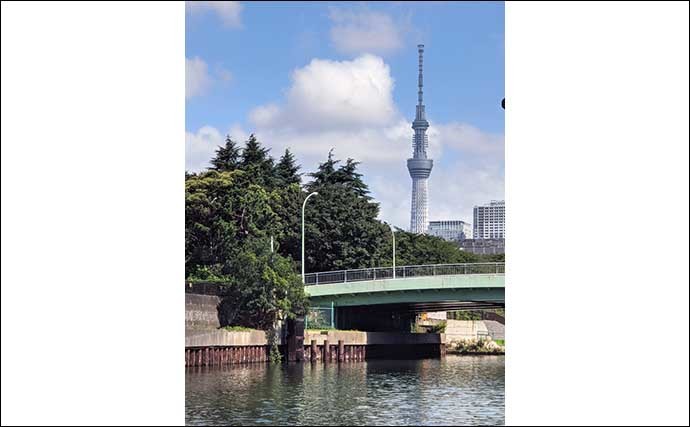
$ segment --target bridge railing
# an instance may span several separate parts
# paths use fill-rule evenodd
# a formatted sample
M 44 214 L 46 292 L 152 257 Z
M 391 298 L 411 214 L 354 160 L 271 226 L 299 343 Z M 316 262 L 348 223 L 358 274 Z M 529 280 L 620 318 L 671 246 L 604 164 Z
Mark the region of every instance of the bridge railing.
M 472 263 L 450 264 L 400 266 L 395 268 L 395 278 L 399 279 L 415 277 L 447 275 L 478 274 L 501 274 L 505 273 L 505 263 L 501 262 L 496 262 L 492 263 Z M 345 270 L 326 272 L 310 273 L 305 275 L 305 286 L 313 285 L 377 280 L 393 279 L 393 267 L 380 267 L 376 268 Z

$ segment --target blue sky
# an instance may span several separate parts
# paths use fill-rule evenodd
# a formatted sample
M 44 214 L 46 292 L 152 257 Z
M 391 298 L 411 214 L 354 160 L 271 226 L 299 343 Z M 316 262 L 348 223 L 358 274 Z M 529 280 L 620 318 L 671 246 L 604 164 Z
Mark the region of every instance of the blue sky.
M 472 205 L 503 197 L 503 170 L 504 111 L 499 106 L 504 94 L 504 3 L 397 2 L 381 3 L 274 3 L 200 2 L 186 5 L 186 55 L 187 61 L 186 118 L 187 170 L 201 170 L 226 133 L 241 141 L 253 131 L 276 157 L 288 146 L 295 153 L 305 172 L 313 171 L 332 146 L 337 158 L 352 157 L 362 162 L 361 168 L 374 196 L 381 204 L 382 218 L 406 229 L 409 224 L 410 182 L 404 160 L 411 155 L 411 123 L 416 102 L 417 43 L 425 44 L 425 101 L 430 127 L 430 153 L 436 162 L 429 181 L 429 219 L 462 219 L 471 222 Z

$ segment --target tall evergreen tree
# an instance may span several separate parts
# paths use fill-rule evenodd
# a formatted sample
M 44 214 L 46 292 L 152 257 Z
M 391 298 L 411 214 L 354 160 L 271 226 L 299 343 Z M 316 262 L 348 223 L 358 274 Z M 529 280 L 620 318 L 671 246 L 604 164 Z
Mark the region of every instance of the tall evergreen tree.
M 227 134 L 225 142 L 225 146 L 218 146 L 215 157 L 209 162 L 213 165 L 209 168 L 221 172 L 235 170 L 238 166 L 238 160 L 240 155 L 240 151 L 235 142 Z
M 275 178 L 273 173 L 274 165 L 274 159 L 268 155 L 270 149 L 262 147 L 260 142 L 256 138 L 254 134 L 251 134 L 242 152 L 239 168 L 247 173 L 247 179 L 251 179 L 253 183 L 270 188 L 275 187 Z
M 369 192 L 368 186 L 363 182 L 361 174 L 356 171 L 359 163 L 350 158 L 348 158 L 345 164 L 340 167 L 334 174 L 335 181 L 353 191 L 357 196 L 366 200 L 371 200 L 371 196 L 368 196 Z
M 284 186 L 292 184 L 300 184 L 301 180 L 301 174 L 298 173 L 300 166 L 296 164 L 294 156 L 287 148 L 276 166 L 274 171 L 279 185 Z
M 294 156 L 287 148 L 274 169 L 274 176 L 277 188 L 281 196 L 281 205 L 276 210 L 284 227 L 282 240 L 279 249 L 280 254 L 295 261 L 299 260 L 301 255 L 301 206 L 304 196 L 301 187 L 301 174 L 298 173 L 300 166 L 296 164 Z
M 334 174 L 336 171 L 335 167 L 339 161 L 333 159 L 333 149 L 331 149 L 328 154 L 328 158 L 325 162 L 320 164 L 316 172 L 313 172 L 308 175 L 314 179 L 307 187 L 313 187 L 319 185 L 325 185 L 335 183 Z
M 386 236 L 390 231 L 378 220 L 379 206 L 367 195 L 369 191 L 357 170 L 357 162 L 350 159 L 344 165 L 337 167 L 339 161 L 334 159 L 331 151 L 326 161 L 320 164 L 318 170 L 309 175 L 314 179 L 307 186 L 307 192 L 318 191 L 318 196 L 310 200 L 307 206 L 305 246 L 306 258 L 306 270 L 311 271 L 327 271 L 369 267 L 379 265 L 383 256 L 390 257 L 387 253 Z
M 269 156 L 268 155 L 269 149 L 262 147 L 260 142 L 256 138 L 254 134 L 251 134 L 248 140 L 246 141 L 244 149 L 241 156 L 241 166 L 246 167 L 255 164 L 259 164 L 265 162 Z

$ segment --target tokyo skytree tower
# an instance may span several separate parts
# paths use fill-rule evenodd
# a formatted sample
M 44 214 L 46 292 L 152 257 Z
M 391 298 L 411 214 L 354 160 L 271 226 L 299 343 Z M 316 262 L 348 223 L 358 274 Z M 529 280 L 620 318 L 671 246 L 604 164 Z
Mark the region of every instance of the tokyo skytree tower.
M 424 45 L 418 45 L 419 59 L 418 98 L 418 103 L 416 107 L 416 115 L 412 127 L 414 129 L 413 146 L 413 157 L 407 160 L 407 165 L 412 181 L 411 215 L 410 232 L 418 234 L 422 233 L 426 233 L 428 225 L 428 189 L 427 182 L 433 166 L 433 160 L 427 158 L 428 137 L 425 133 L 429 126 L 425 116 L 425 107 L 423 103 L 423 59 Z

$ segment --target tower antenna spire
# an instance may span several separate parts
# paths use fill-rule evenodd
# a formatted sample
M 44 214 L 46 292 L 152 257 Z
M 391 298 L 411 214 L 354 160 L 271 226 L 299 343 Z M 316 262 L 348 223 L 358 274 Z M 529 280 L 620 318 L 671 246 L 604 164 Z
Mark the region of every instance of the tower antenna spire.
M 418 48 L 418 52 L 419 58 L 418 60 L 419 64 L 418 87 L 418 105 L 423 105 L 423 61 L 424 45 L 419 43 Z

